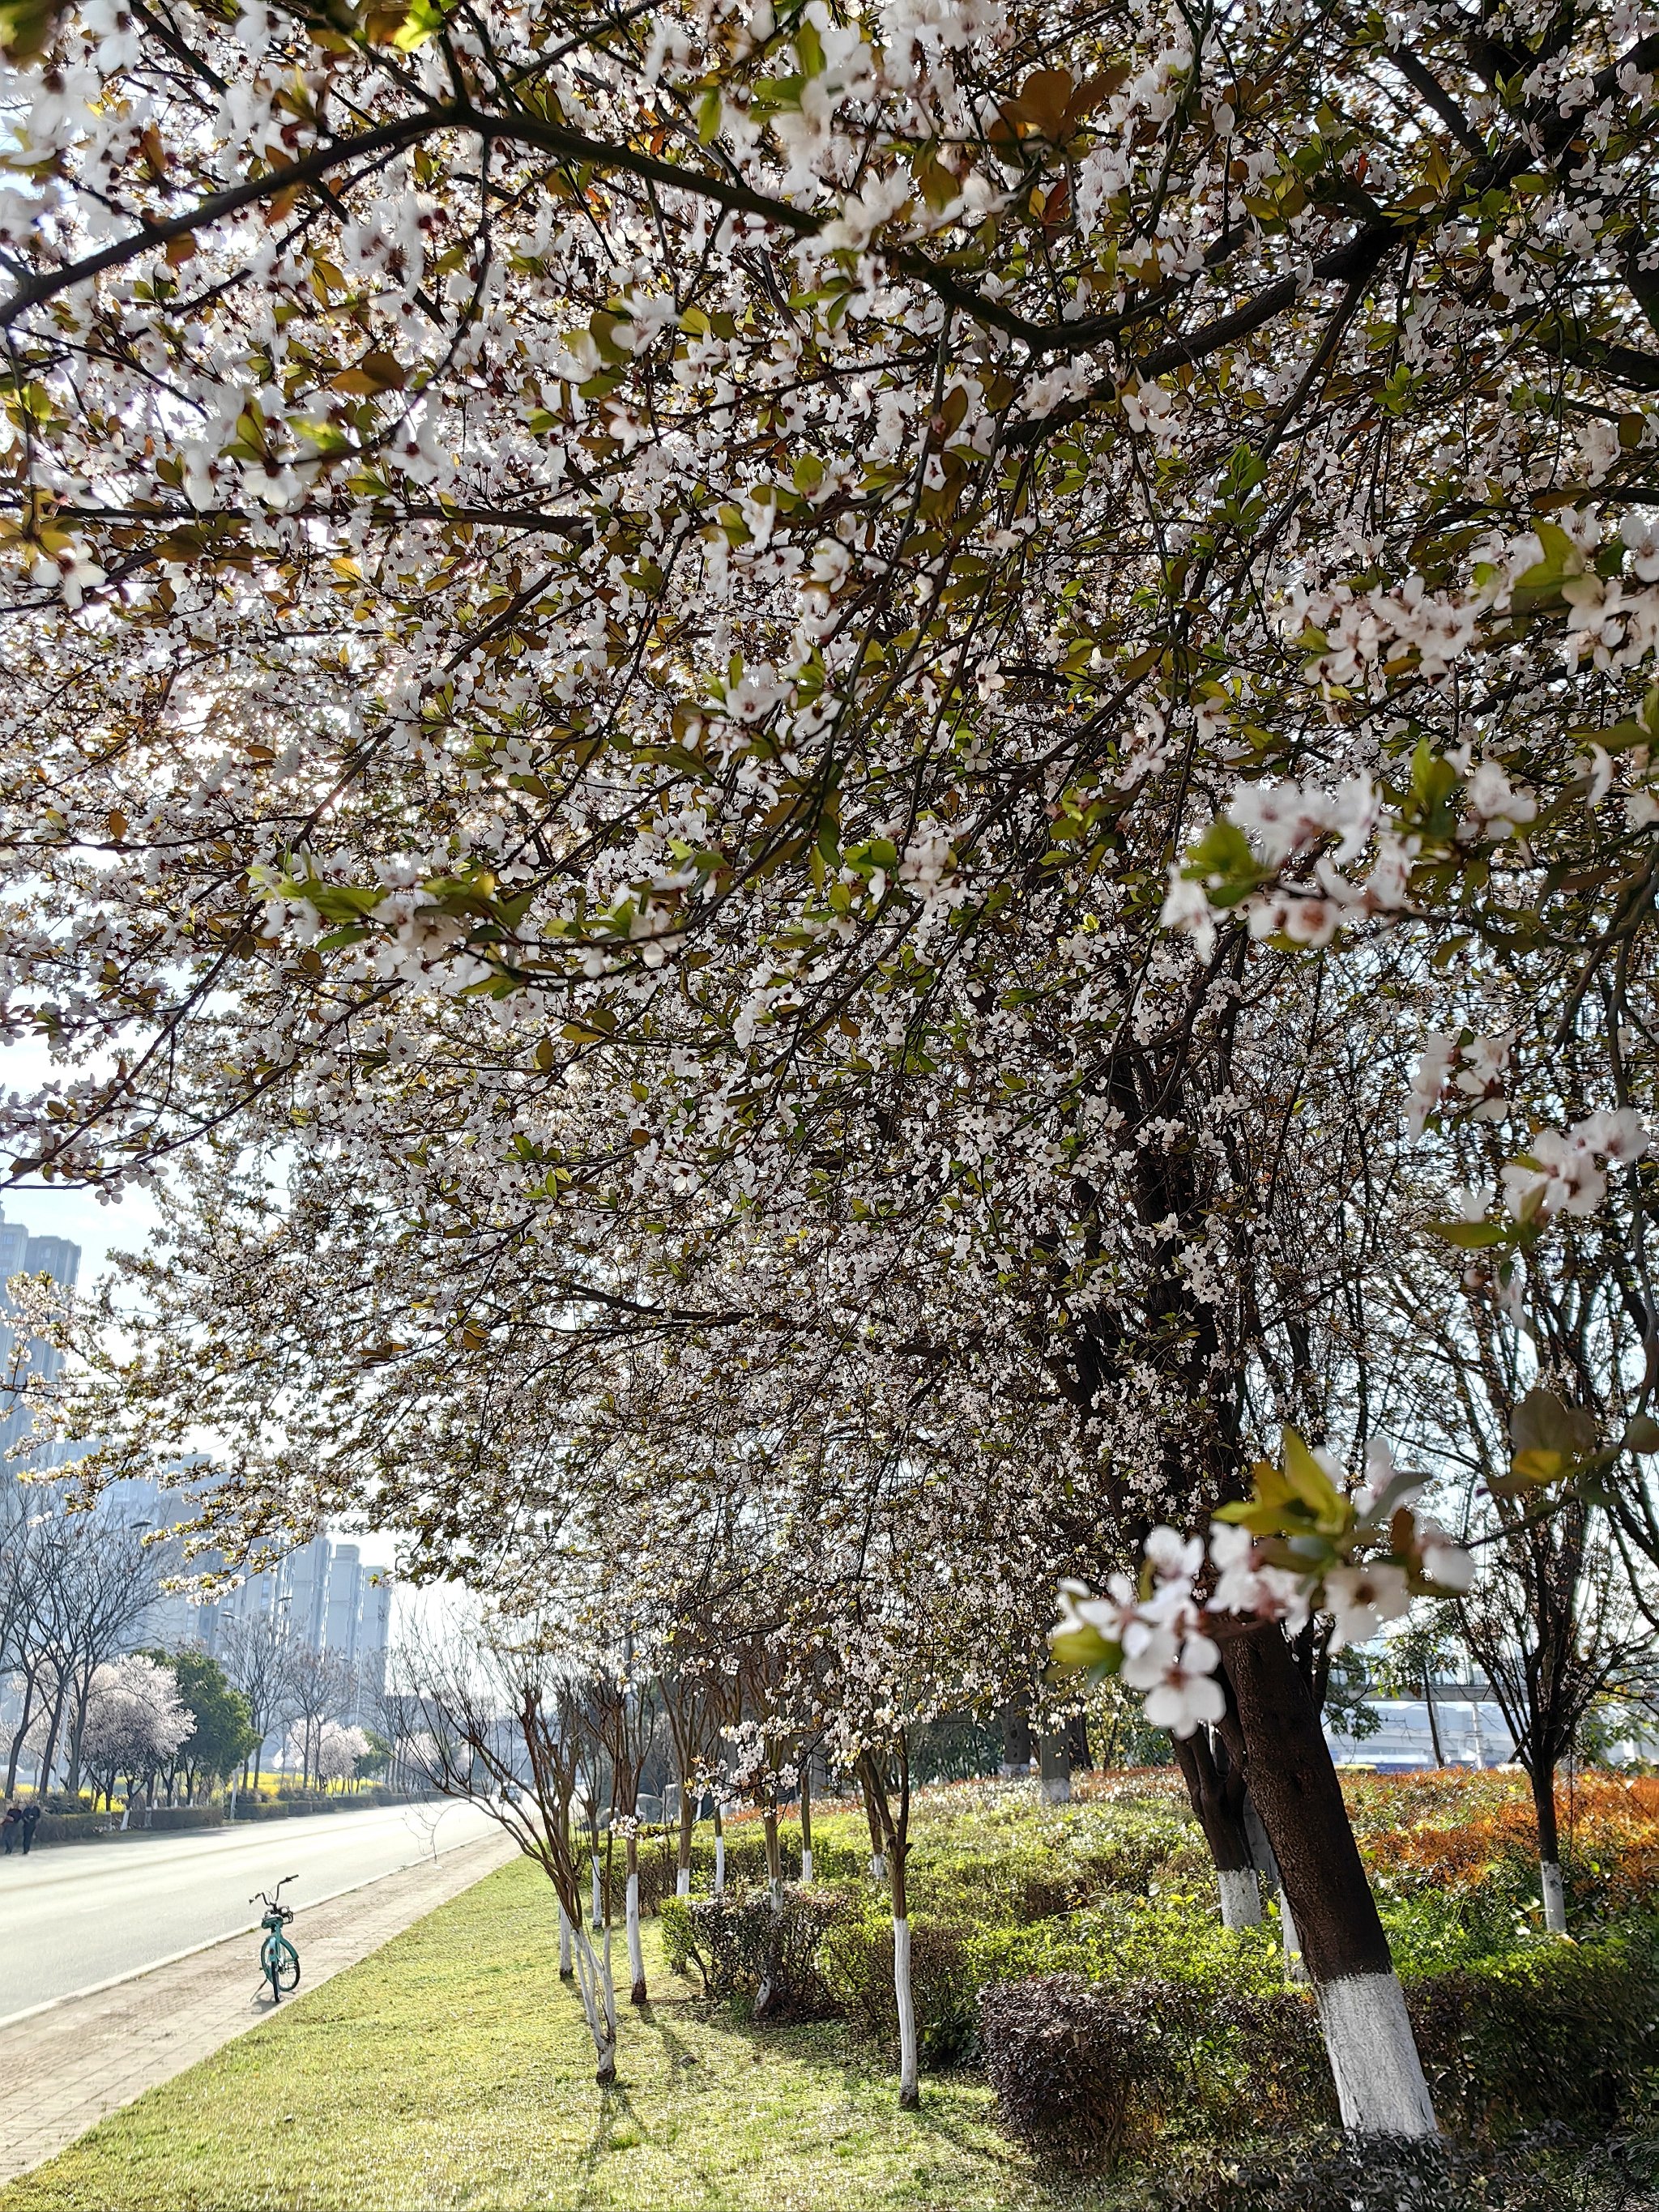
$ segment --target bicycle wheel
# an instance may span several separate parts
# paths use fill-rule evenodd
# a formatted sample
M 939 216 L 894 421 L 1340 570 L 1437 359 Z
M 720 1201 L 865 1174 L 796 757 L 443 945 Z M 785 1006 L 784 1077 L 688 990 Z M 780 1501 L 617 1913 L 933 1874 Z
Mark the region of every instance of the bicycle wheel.
M 283 1992 L 290 1993 L 299 1985 L 301 1972 L 297 1952 L 284 1940 L 281 1940 L 274 1967 L 274 1980 Z
M 260 1963 L 262 1973 L 270 1982 L 273 2003 L 280 2002 L 281 1989 L 281 1955 L 276 1942 L 269 1938 L 262 1949 Z

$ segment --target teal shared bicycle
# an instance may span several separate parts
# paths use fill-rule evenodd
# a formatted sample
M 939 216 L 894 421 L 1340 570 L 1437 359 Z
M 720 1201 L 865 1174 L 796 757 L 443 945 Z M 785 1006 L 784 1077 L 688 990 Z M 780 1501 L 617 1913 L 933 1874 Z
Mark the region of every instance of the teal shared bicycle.
M 266 1931 L 260 1952 L 260 1972 L 270 1981 L 273 2003 L 279 2003 L 283 1992 L 292 1992 L 298 1985 L 301 1970 L 297 1952 L 283 1931 L 294 1917 L 294 1909 L 280 1904 L 280 1889 L 298 1877 L 290 1875 L 279 1881 L 276 1893 L 258 1893 L 249 1902 L 261 1901 L 266 1908 L 260 1925 Z

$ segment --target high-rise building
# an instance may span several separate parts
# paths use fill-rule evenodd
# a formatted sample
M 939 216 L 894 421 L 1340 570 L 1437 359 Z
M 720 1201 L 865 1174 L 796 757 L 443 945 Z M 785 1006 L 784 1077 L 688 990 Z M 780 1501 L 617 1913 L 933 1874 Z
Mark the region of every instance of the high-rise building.
M 0 1371 L 9 1381 L 17 1338 L 4 1317 L 9 1308 L 3 1286 L 14 1275 L 46 1273 L 64 1291 L 73 1290 L 77 1280 L 81 1254 L 79 1246 L 60 1237 L 32 1237 L 22 1224 L 7 1220 L 0 1209 Z M 76 1446 L 64 1443 L 36 1443 L 14 1461 L 9 1455 L 33 1436 L 33 1413 L 24 1402 L 7 1399 L 0 1411 L 0 1484 L 13 1478 L 20 1463 L 36 1469 L 61 1467 L 76 1455 Z M 52 1381 L 61 1370 L 62 1353 L 38 1339 L 30 1343 L 27 1372 Z
M 192 1644 L 216 1652 L 227 1623 L 264 1616 L 281 1618 L 287 1634 L 308 1648 L 337 1655 L 358 1680 L 363 1711 L 384 1682 L 386 1655 L 391 1636 L 392 1582 L 363 1565 L 359 1547 L 320 1534 L 220 1597 L 206 1599 L 185 1592 L 165 1592 L 149 1610 L 134 1637 L 135 1645 L 173 1649 Z M 81 1256 L 79 1246 L 60 1237 L 36 1237 L 0 1212 L 0 1376 L 9 1376 L 15 1335 L 6 1319 L 5 1282 L 15 1274 L 46 1273 L 67 1291 L 76 1286 Z M 126 1480 L 111 1486 L 101 1510 L 163 1531 L 173 1529 L 184 1517 L 179 1495 L 151 1477 Z M 0 1400 L 0 1455 L 25 1442 L 33 1434 L 33 1417 L 26 1405 Z M 34 1445 L 21 1462 L 33 1469 L 67 1466 L 87 1447 L 70 1442 Z M 62 1353 L 37 1340 L 31 1346 L 28 1371 L 54 1379 L 62 1367 Z M 0 1488 L 15 1478 L 16 1465 L 0 1457 Z M 196 1563 L 204 1570 L 222 1564 L 215 1554 Z

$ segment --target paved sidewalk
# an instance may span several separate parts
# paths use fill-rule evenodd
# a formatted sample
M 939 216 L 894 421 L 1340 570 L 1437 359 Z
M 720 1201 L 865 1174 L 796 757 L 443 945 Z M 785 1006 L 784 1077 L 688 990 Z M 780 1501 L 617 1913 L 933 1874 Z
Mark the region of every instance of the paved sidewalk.
M 54 2154 L 107 2114 L 192 2064 L 268 2017 L 273 2008 L 257 1979 L 258 1932 L 237 1936 L 102 1989 L 70 1997 L 0 2029 L 0 2185 Z M 445 1852 L 437 1861 L 402 1870 L 297 1913 L 293 1929 L 304 1976 L 298 1996 L 360 1960 L 514 1856 L 507 1838 L 493 1837 Z

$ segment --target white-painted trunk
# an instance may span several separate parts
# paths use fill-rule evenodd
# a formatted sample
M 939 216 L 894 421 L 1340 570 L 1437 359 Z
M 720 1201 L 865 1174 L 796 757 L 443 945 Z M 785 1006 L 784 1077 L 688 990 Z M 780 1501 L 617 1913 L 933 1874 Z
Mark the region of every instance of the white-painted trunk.
M 894 1918 L 894 1979 L 900 2036 L 900 2103 L 907 2106 L 918 2101 L 918 2060 L 910 1964 L 910 1931 L 907 1919 Z
M 601 1966 L 604 2008 L 612 2044 L 616 2042 L 617 2035 L 617 2014 L 612 1960 L 612 1932 L 608 1923 L 604 1929 Z
M 715 1843 L 714 1893 L 717 1896 L 723 1894 L 726 1886 L 726 1850 L 724 1836 L 717 1834 Z
M 1262 1917 L 1259 1881 L 1255 1868 L 1238 1869 L 1218 1869 L 1218 1881 L 1223 1926 L 1232 1930 L 1261 1925 Z
M 1044 1777 L 1040 1784 L 1042 1802 L 1053 1804 L 1070 1802 L 1072 1794 L 1072 1786 L 1070 1775 Z
M 591 1870 L 591 1925 L 593 1931 L 598 1933 L 604 1925 L 601 1873 L 596 1851 Z
M 676 1896 L 681 1898 L 688 1897 L 690 1893 L 690 1870 L 689 1867 L 678 1867 L 676 1872 Z
M 1564 1936 L 1568 1932 L 1563 1879 L 1559 1863 L 1540 1860 L 1541 1887 L 1546 1929 L 1550 1933 Z
M 872 1877 L 877 1882 L 885 1884 L 887 1878 L 887 1863 L 884 1853 L 872 1853 L 870 1863 Z
M 569 1978 L 573 1971 L 572 1931 L 570 1922 L 561 1904 L 559 1910 L 559 1973 L 562 1979 Z
M 645 1973 L 642 1949 L 639 1896 L 639 1877 L 636 1870 L 627 1876 L 625 1897 L 626 1929 L 631 1983 L 636 1992 L 645 1982 Z
M 1438 2129 L 1397 1976 L 1390 1972 L 1346 1977 L 1321 1986 L 1318 1992 L 1319 2014 L 1344 2127 L 1352 2133 L 1417 2137 L 1435 2136 Z
M 810 1886 L 813 1880 L 813 1856 L 811 1847 L 804 1846 L 802 1851 L 801 1883 L 805 1886 Z
M 614 2078 L 616 2043 L 614 2003 L 606 2006 L 604 1982 L 608 1979 L 608 1966 L 604 1973 L 587 1933 L 579 1929 L 572 1929 L 575 1976 L 585 2016 L 596 2053 L 598 2081 L 606 2083 Z

